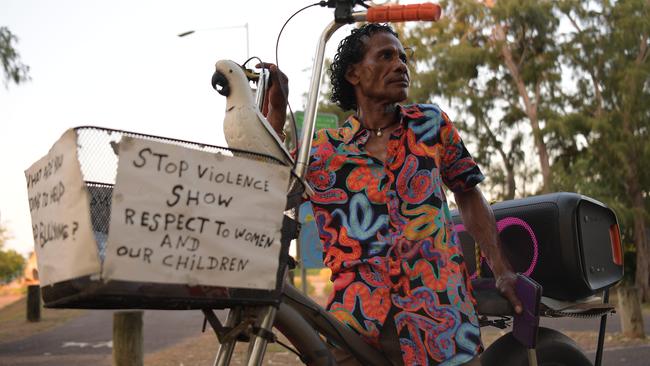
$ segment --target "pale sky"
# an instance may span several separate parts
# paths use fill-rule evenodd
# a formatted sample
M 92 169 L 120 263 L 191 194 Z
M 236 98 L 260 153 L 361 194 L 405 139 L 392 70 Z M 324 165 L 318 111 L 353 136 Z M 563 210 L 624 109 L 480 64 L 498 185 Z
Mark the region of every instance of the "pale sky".
M 214 62 L 226 58 L 242 63 L 246 57 L 246 33 L 243 25 L 249 23 L 250 54 L 274 62 L 276 38 L 282 24 L 292 13 L 311 2 L 302 0 L 266 1 L 248 0 L 244 1 L 190 0 L 177 1 L 75 0 L 0 0 L 0 26 L 6 26 L 20 39 L 17 48 L 23 62 L 30 66 L 31 81 L 18 86 L 0 87 L 0 156 L 3 171 L 0 186 L 0 220 L 13 237 L 6 246 L 25 254 L 34 250 L 24 170 L 44 155 L 67 128 L 83 125 L 93 125 L 220 145 L 225 144 L 221 132 L 225 99 L 212 90 L 210 83 Z M 315 47 L 322 30 L 333 18 L 333 10 L 314 7 L 295 17 L 286 28 L 280 42 L 280 65 L 290 78 L 290 100 L 294 110 L 302 109 L 303 94 L 307 89 Z M 350 31 L 348 27 L 338 31 L 329 46 L 327 54 L 331 57 L 339 40 Z M 184 38 L 178 38 L 177 34 L 187 30 L 235 26 L 231 29 L 201 31 Z

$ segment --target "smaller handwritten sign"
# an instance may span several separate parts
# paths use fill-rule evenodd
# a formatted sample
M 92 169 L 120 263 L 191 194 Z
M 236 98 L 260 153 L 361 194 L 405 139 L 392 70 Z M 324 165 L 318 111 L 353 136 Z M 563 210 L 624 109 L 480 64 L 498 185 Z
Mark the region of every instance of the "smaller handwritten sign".
M 67 130 L 46 155 L 25 171 L 28 192 L 34 242 L 38 262 L 40 283 L 46 285 L 86 275 L 99 274 L 100 268 L 98 252 L 94 237 L 90 216 L 88 192 L 83 180 L 77 156 L 76 134 L 74 130 Z
M 279 262 L 281 226 L 290 172 L 289 168 L 243 158 L 205 152 L 149 140 L 124 137 L 120 143 L 118 171 L 112 198 L 111 219 L 103 274 L 104 278 L 133 281 L 262 289 L 275 289 Z

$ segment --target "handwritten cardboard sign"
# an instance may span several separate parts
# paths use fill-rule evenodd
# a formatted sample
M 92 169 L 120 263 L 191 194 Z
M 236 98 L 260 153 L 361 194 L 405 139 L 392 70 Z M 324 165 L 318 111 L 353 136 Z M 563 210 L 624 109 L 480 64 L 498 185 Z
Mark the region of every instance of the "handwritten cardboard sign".
M 87 275 L 98 274 L 101 268 L 90 217 L 88 194 L 77 157 L 76 132 L 68 129 L 46 155 L 25 171 L 27 184 L 34 242 L 38 263 L 41 285 L 45 285 Z
M 289 168 L 253 160 L 200 151 L 155 141 L 125 137 L 120 141 L 118 171 L 113 192 L 110 228 L 103 271 L 104 278 L 134 281 L 263 289 L 275 289 L 280 249 L 280 233 L 289 177 Z

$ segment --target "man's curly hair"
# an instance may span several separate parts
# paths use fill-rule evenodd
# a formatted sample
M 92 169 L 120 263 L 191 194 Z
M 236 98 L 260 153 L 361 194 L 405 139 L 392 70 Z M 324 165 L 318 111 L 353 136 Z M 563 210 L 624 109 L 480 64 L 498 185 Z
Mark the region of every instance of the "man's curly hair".
M 397 33 L 388 25 L 372 23 L 367 23 L 359 28 L 353 29 L 350 35 L 343 39 L 340 43 L 333 61 L 329 68 L 332 90 L 332 94 L 330 100 L 344 110 L 357 110 L 357 102 L 353 86 L 346 80 L 345 75 L 350 66 L 359 62 L 363 59 L 366 51 L 365 43 L 367 39 L 376 33 L 381 32 L 386 32 L 398 37 Z

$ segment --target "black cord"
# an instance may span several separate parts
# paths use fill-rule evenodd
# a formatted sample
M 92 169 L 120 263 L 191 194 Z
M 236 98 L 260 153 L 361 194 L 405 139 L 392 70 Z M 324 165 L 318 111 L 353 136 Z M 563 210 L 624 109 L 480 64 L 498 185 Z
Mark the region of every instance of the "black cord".
M 301 359 L 304 357 L 297 351 L 292 347 L 279 340 L 276 340 L 276 342 L 288 350 L 293 353 Z
M 276 39 L 275 52 L 275 63 L 279 70 L 279 59 L 278 55 L 279 43 L 281 36 L 286 26 L 296 15 L 309 8 L 316 6 L 326 7 L 328 2 L 323 0 L 306 6 L 300 9 L 291 15 L 285 22 L 281 28 Z M 293 125 L 293 131 L 295 132 L 295 136 L 293 136 L 296 152 L 297 152 L 299 147 L 298 144 L 298 133 L 295 115 L 290 104 L 288 97 L 281 88 L 285 98 L 287 101 L 287 105 L 290 113 L 291 121 Z M 304 120 L 303 123 L 304 126 Z
M 241 65 L 245 67 L 247 63 L 251 61 L 252 60 L 256 59 L 261 64 L 263 64 L 263 61 L 257 56 L 252 56 L 250 57 Z M 263 66 L 262 68 L 264 68 Z
M 358 0 L 355 2 L 358 6 L 359 5 L 367 9 L 368 9 L 371 7 L 367 4 L 366 4 L 364 0 Z
M 279 44 L 280 39 L 283 32 L 286 26 L 291 20 L 292 19 L 301 12 L 307 9 L 315 6 L 319 6 L 323 7 L 327 6 L 327 2 L 325 1 L 319 1 L 321 2 L 314 3 L 306 6 L 300 9 L 291 15 L 285 22 L 281 28 L 276 39 L 275 52 L 275 59 L 276 65 L 279 68 L 278 54 Z

